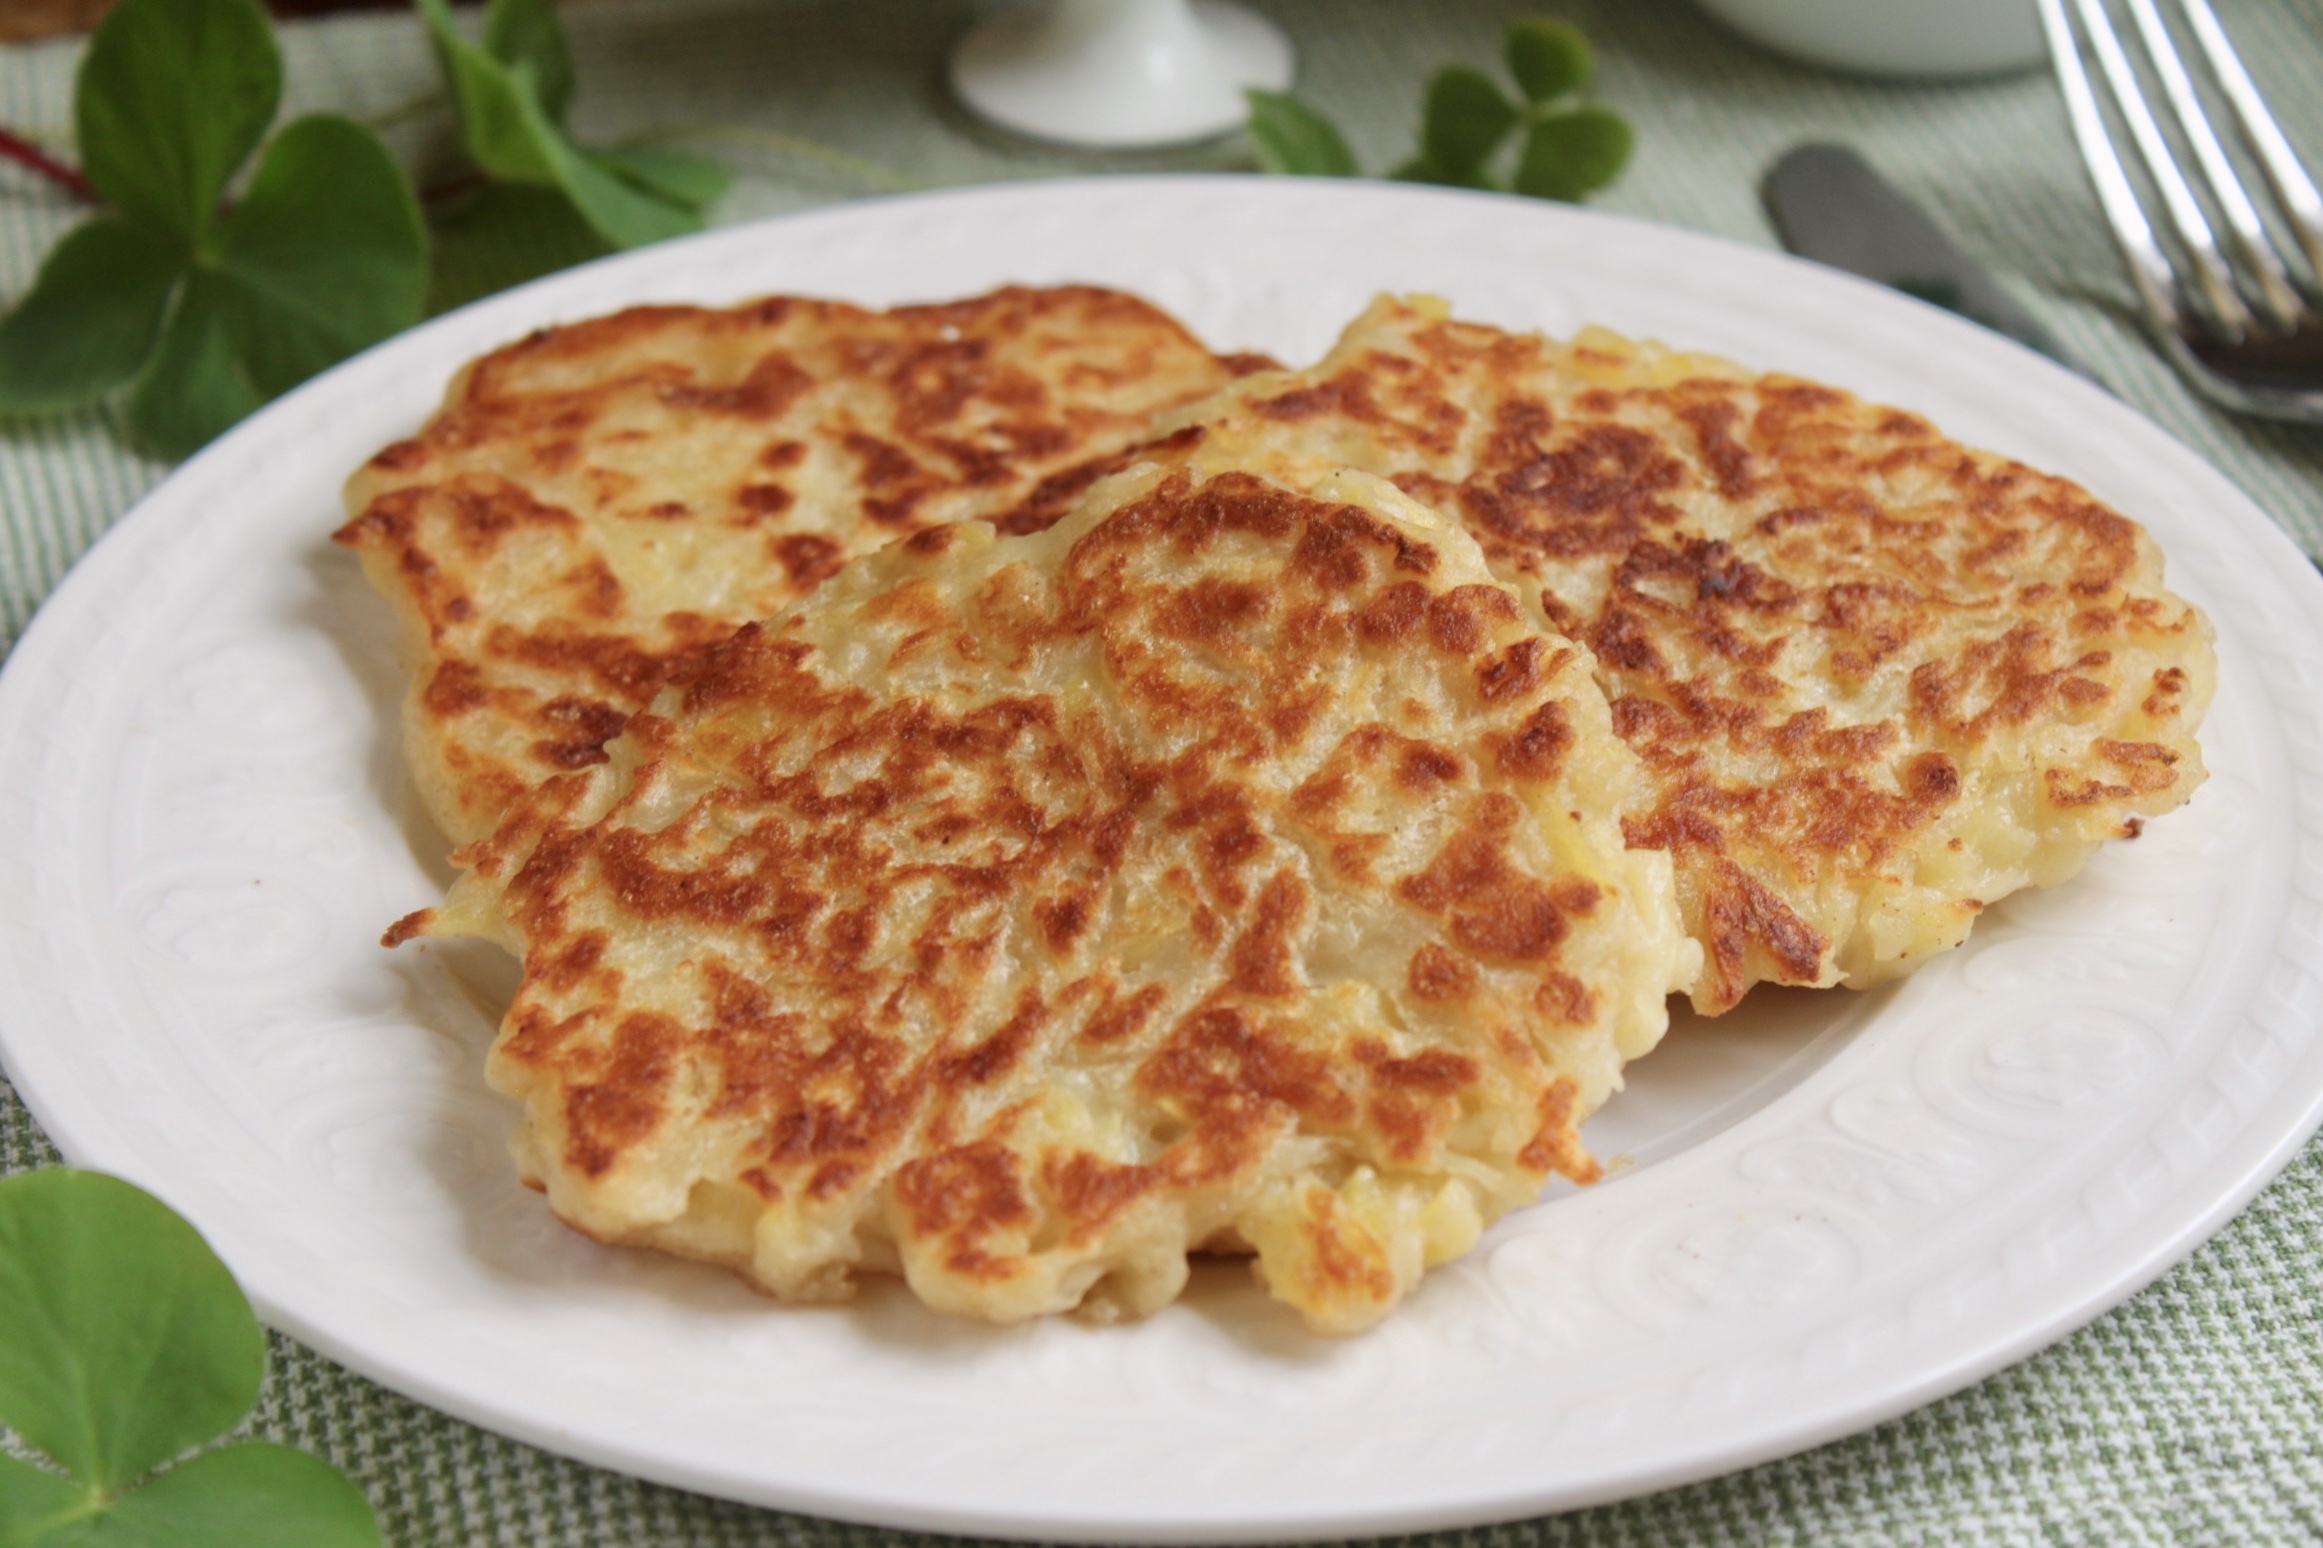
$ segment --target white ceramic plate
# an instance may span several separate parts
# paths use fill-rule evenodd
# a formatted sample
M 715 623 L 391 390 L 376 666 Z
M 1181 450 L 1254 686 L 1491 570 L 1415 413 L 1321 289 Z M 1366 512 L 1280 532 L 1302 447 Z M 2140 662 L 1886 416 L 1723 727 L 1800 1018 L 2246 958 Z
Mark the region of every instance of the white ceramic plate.
M 2113 399 L 1993 335 L 1832 272 L 1672 230 L 1513 200 L 1398 187 L 1247 179 L 1126 180 L 997 188 L 849 207 L 701 237 L 569 272 L 418 329 L 308 385 L 181 469 L 88 558 L 43 612 L 0 680 L 0 1043 L 10 1075 L 67 1154 L 160 1191 L 207 1232 L 273 1323 L 404 1393 L 554 1450 L 720 1496 L 890 1525 L 1059 1539 L 1242 1540 L 1361 1535 L 1525 1516 L 1681 1483 L 1833 1438 L 1957 1389 L 2090 1319 L 2185 1253 L 2270 1178 L 2317 1123 L 2322 1090 L 2323 589 L 2287 540 L 2221 477 Z M 329 535 L 343 473 L 422 421 L 458 363 L 529 328 L 647 299 L 718 301 L 795 290 L 883 303 L 1070 278 L 1126 285 L 1178 312 L 1215 345 L 1310 360 L 1377 288 L 1429 288 L 1485 320 L 1565 331 L 1592 320 L 1851 386 L 2087 484 L 2150 526 L 2221 633 L 2222 685 L 2203 738 L 2215 775 L 2191 804 L 2059 889 L 1989 911 L 1968 948 L 1877 995 L 1766 993 L 1720 1024 L 1682 1024 L 1590 1131 L 1598 1152 L 1635 1158 L 1613 1181 L 1521 1211 L 1378 1330 L 1346 1343 L 1308 1338 L 1231 1266 L 1201 1269 L 1186 1301 L 1139 1327 L 990 1329 L 937 1319 L 891 1288 L 846 1309 L 776 1309 L 714 1270 L 596 1247 L 555 1226 L 503 1157 L 512 1111 L 479 1081 L 493 1007 L 512 975 L 486 948 L 377 950 L 382 924 L 438 896 L 442 851 L 410 797 L 396 747 L 390 620 Z

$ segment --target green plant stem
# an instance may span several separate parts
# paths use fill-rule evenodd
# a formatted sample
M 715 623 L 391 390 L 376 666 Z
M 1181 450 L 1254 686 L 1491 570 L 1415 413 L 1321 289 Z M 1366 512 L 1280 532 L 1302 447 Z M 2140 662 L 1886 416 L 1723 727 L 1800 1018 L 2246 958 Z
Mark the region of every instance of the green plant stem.
M 67 190 L 81 201 L 92 204 L 100 202 L 96 191 L 80 170 L 52 155 L 30 140 L 6 128 L 0 128 L 0 158 L 31 169 Z
M 793 156 L 845 174 L 884 192 L 906 193 L 925 190 L 930 184 L 808 137 L 742 126 L 714 125 L 691 125 L 660 128 L 638 132 L 617 143 L 621 149 L 641 149 L 651 145 L 689 141 L 722 141 Z

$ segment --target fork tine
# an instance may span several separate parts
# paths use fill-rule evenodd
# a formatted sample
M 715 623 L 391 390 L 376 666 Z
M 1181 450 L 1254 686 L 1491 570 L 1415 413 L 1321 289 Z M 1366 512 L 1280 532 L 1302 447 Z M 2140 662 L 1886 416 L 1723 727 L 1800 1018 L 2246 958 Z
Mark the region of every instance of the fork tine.
M 2207 0 L 2180 0 L 2182 10 L 2201 49 L 2264 172 L 2319 282 L 2323 282 L 2323 199 L 2262 98 Z
M 2302 306 L 2256 208 L 2215 133 L 2171 35 L 2152 0 L 2129 0 L 2132 17 L 2179 125 L 2227 227 L 2258 307 L 2277 328 L 2286 332 L 2296 328 Z
M 2065 8 L 2067 0 L 2037 0 L 2054 68 L 2082 160 L 2153 324 L 2167 333 L 2178 328 L 2184 312 L 2172 269 L 2114 146 L 2082 59 L 2079 40 Z
M 2138 78 L 2114 30 L 2102 0 L 2075 0 L 2075 8 L 2108 84 L 2109 92 L 2130 134 L 2174 234 L 2193 271 L 2191 276 L 2212 321 L 2229 342 L 2239 342 L 2249 333 L 2253 318 L 2230 279 L 2215 233 L 2175 161 L 2166 138 L 2146 102 Z

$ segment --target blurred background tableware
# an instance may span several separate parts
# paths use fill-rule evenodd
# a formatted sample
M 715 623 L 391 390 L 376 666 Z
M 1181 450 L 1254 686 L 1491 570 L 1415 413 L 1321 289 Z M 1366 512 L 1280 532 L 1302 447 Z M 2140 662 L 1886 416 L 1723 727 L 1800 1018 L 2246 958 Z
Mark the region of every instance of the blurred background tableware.
M 2039 0 L 2056 72 L 2088 174 L 2135 282 L 2148 321 L 2171 362 L 2207 397 L 2237 411 L 2313 423 L 2323 422 L 2323 200 L 2205 0 L 2179 0 L 2175 30 L 2152 0 L 2128 0 L 2144 70 L 2133 61 L 2102 0 Z M 2224 144 L 2178 45 L 2180 36 L 2194 41 L 2212 97 L 2224 103 L 2245 164 L 2261 175 L 2250 180 Z M 2102 108 L 2083 54 L 2095 58 L 2113 113 Z M 2117 127 L 2135 147 L 2126 159 L 2115 142 Z M 2148 99 L 2157 87 L 2163 104 L 2158 111 Z
M 1286 90 L 1294 77 L 1294 53 L 1287 37 L 1273 22 L 1223 0 L 1032 0 L 992 15 L 966 35 L 950 57 L 950 77 L 958 97 L 979 115 L 1006 129 L 1058 143 L 1120 149 L 1184 144 L 1228 133 L 1245 121 L 1244 89 Z
M 1914 202 L 1849 146 L 1812 142 L 1792 148 L 1771 167 L 1761 188 L 1771 219 L 1788 251 L 1901 291 L 1964 316 L 2047 355 L 2083 375 L 2093 375 L 1996 278 Z
M 2030 69 L 2043 59 L 2042 33 L 2032 0 L 1696 0 L 1700 8 L 1739 33 L 1775 51 L 1811 63 L 1850 72 L 1893 77 L 1953 77 Z

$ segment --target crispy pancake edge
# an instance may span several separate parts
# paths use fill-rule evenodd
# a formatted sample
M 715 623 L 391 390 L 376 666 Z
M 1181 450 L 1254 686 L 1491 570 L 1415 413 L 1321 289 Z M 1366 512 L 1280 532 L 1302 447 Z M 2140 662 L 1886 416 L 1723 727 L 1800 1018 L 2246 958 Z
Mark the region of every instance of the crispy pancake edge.
M 1920 418 L 1823 386 L 1589 330 L 1568 345 L 1455 320 L 1440 300 L 1383 297 L 1308 371 L 1257 375 L 1180 414 L 1155 454 L 1187 466 L 1257 466 L 1293 485 L 1344 464 L 1388 477 L 1477 536 L 1497 577 L 1595 650 L 1617 725 L 1661 782 L 1660 796 L 1632 817 L 1632 842 L 1671 850 L 1706 968 L 1691 997 L 1709 1015 L 1731 1007 L 1755 981 L 1868 987 L 1961 942 L 1982 908 L 2024 886 L 2049 886 L 2075 873 L 2099 845 L 2182 803 L 2204 776 L 2195 731 L 2215 680 L 2208 621 L 2162 586 L 2160 553 L 2144 530 L 2069 482 L 1948 440 Z

